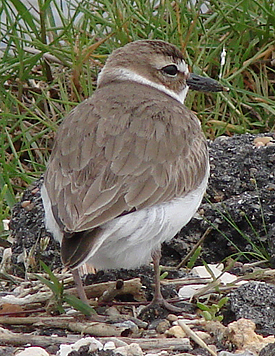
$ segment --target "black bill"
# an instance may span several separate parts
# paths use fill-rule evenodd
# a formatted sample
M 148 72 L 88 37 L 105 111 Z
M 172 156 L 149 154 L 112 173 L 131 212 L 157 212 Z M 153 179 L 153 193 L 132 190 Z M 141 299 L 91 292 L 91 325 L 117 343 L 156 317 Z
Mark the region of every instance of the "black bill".
M 189 77 L 186 81 L 190 89 L 202 92 L 212 92 L 229 91 L 229 88 L 225 87 L 215 80 L 214 79 L 200 76 L 193 73 L 192 74 L 191 72 Z

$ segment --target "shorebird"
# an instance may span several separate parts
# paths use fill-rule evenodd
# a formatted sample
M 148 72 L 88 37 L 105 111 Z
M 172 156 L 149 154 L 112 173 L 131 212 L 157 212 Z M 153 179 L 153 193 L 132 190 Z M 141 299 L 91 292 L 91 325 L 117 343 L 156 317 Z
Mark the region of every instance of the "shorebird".
M 138 40 L 113 51 L 98 77 L 97 88 L 92 96 L 81 103 L 66 116 L 59 128 L 45 174 L 41 193 L 45 210 L 45 219 L 46 227 L 61 244 L 61 255 L 63 263 L 73 271 L 81 299 L 87 302 L 84 290 L 79 281 L 77 270 L 84 263 L 90 264 L 97 269 L 136 268 L 153 260 L 155 271 L 156 288 L 153 303 L 161 304 L 171 310 L 176 309 L 164 300 L 160 292 L 159 269 L 160 249 L 162 242 L 172 239 L 179 230 L 188 223 L 198 209 L 206 189 L 209 172 L 209 165 L 207 144 L 198 119 L 195 114 L 183 105 L 189 88 L 201 91 L 220 91 L 224 89 L 215 81 L 189 73 L 182 54 L 174 45 L 158 40 Z

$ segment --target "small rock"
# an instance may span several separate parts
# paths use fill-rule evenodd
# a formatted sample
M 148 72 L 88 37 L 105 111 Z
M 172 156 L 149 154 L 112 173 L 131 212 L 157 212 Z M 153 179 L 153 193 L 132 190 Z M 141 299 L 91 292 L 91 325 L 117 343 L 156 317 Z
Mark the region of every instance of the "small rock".
M 183 338 L 187 336 L 186 335 L 182 328 L 179 326 L 172 326 L 172 327 L 164 333 L 168 336 L 179 338 Z
M 35 195 L 36 194 L 39 192 L 39 188 L 37 187 L 31 190 L 31 194 Z
M 272 137 L 266 136 L 262 136 L 264 137 L 257 137 L 254 139 L 254 143 L 256 147 L 265 146 L 272 141 Z
M 169 314 L 166 318 L 169 322 L 173 322 L 178 320 L 178 316 L 173 314 Z
M 242 349 L 248 344 L 250 344 L 254 342 L 258 342 L 258 336 L 255 332 L 255 323 L 250 320 L 242 318 L 237 321 L 233 322 L 228 325 L 229 339 L 237 348 Z
M 114 353 L 117 353 L 122 355 L 123 356 L 143 356 L 143 352 L 141 348 L 138 344 L 134 343 L 131 344 L 126 346 L 120 347 L 114 350 Z
M 260 142 L 256 142 L 254 143 L 257 148 L 265 146 L 265 144 L 263 142 L 259 141 Z
M 30 200 L 26 200 L 21 202 L 21 206 L 24 208 L 27 208 L 31 203 L 31 201 Z
M 162 320 L 157 324 L 156 329 L 156 331 L 161 334 L 166 333 L 164 332 L 168 330 L 170 326 L 170 322 L 167 320 Z
M 207 343 L 207 344 L 211 342 L 211 337 L 209 333 L 203 331 L 197 330 L 196 333 L 196 335 L 200 338 L 206 343 Z
M 139 332 L 139 328 L 138 327 L 134 322 L 130 320 L 128 320 L 118 323 L 112 324 L 115 326 L 120 328 L 124 328 L 128 330 L 132 333 L 135 334 Z
M 246 319 L 242 318 L 237 321 L 233 322 L 228 325 L 228 341 L 235 345 L 239 350 L 248 350 L 258 354 L 260 351 L 266 344 L 274 342 L 275 340 L 274 336 L 264 337 L 255 333 L 256 326 L 253 321 Z
M 28 201 L 24 201 L 21 203 L 22 209 L 23 207 L 26 211 L 30 211 L 34 209 L 34 205 L 31 201 L 27 200 Z
M 116 307 L 114 306 L 110 306 L 112 307 L 107 308 L 105 314 L 106 312 L 106 315 L 112 316 L 116 316 L 120 315 L 120 313 Z

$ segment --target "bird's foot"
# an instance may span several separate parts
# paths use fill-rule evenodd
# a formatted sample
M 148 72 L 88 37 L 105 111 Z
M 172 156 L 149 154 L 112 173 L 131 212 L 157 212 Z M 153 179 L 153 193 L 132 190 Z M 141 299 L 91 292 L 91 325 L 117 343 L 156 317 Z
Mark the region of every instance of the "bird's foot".
M 146 316 L 144 315 L 155 314 L 155 316 L 159 316 L 159 314 L 168 314 L 169 312 L 174 313 L 180 314 L 185 313 L 185 312 L 184 308 L 178 307 L 169 302 L 162 297 L 164 296 L 159 296 L 161 297 L 154 297 L 150 304 L 144 307 L 139 314 L 140 318 Z
M 158 305 L 166 309 L 171 312 L 176 313 L 181 313 L 185 310 L 183 308 L 179 307 L 176 306 L 171 303 L 170 303 L 162 297 L 161 299 L 154 302 L 155 301 L 151 301 Z M 151 302 L 149 305 L 150 306 Z

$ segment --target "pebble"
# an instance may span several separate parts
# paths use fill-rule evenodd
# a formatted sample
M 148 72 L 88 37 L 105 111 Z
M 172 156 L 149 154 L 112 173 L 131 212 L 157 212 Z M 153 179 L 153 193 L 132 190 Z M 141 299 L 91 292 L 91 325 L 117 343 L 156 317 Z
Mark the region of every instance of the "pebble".
M 112 316 L 116 316 L 120 315 L 120 313 L 115 306 L 112 306 L 106 309 L 106 315 Z
M 139 332 L 139 328 L 138 327 L 134 322 L 130 320 L 127 320 L 125 321 L 113 324 L 116 327 L 128 329 L 133 333 L 135 334 Z
M 156 329 L 157 333 L 163 334 L 164 333 L 170 328 L 170 322 L 167 320 L 163 320 L 161 321 L 157 324 Z
M 138 344 L 134 343 L 131 344 L 126 346 L 120 347 L 119 347 L 112 352 L 120 354 L 123 356 L 143 356 L 143 352 L 141 348 Z
M 30 200 L 26 200 L 21 203 L 22 208 L 26 209 L 24 210 L 30 211 L 34 208 L 34 204 L 33 203 L 32 204 Z
M 271 142 L 272 141 L 272 137 L 266 136 L 262 137 L 257 137 L 254 139 L 254 143 L 256 147 L 265 146 Z
M 165 321 L 167 320 L 165 319 L 156 319 L 154 320 L 149 324 L 148 329 L 149 330 L 156 330 L 156 329 L 160 322 L 161 323 Z
M 34 188 L 32 191 L 31 189 L 31 194 L 35 195 L 35 194 L 39 192 L 39 188 L 38 187 Z
M 275 343 L 275 338 L 273 335 L 271 336 L 264 337 L 255 333 L 256 326 L 254 322 L 247 319 L 241 318 L 233 322 L 228 325 L 228 341 L 232 343 L 237 349 L 241 350 L 245 349 L 255 353 L 255 354 L 259 354 L 260 350 L 264 348 L 264 346 L 270 343 Z
M 196 335 L 200 338 L 207 344 L 210 342 L 211 342 L 211 335 L 208 333 L 203 331 L 197 330 L 196 333 Z
M 182 328 L 179 326 L 172 326 L 172 327 L 164 333 L 168 336 L 172 336 L 178 338 L 182 338 L 186 337 L 186 335 Z
M 173 322 L 178 320 L 178 316 L 173 314 L 169 314 L 166 318 L 169 322 Z

